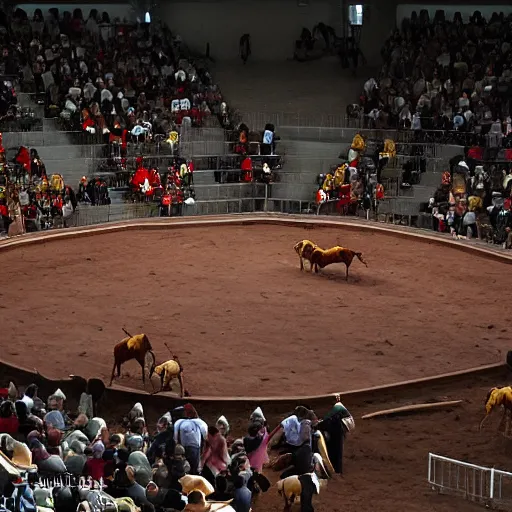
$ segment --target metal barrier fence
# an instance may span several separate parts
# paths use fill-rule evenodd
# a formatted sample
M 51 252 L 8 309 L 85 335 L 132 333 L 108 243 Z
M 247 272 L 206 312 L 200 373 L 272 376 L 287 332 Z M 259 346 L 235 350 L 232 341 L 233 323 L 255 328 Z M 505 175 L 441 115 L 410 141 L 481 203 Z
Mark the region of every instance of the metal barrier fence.
M 205 171 L 232 170 L 240 170 L 240 155 L 230 154 L 221 156 L 217 155 L 202 155 L 193 157 L 194 168 L 194 172 Z M 91 158 L 94 172 L 101 170 L 111 172 L 135 171 L 136 167 L 137 156 L 129 156 L 123 159 L 116 157 L 105 158 L 102 155 Z M 167 168 L 173 161 L 173 155 L 144 155 L 144 166 L 159 168 L 161 173 L 165 172 Z M 281 162 L 281 155 L 255 155 L 252 157 L 253 163 L 253 168 L 261 168 L 264 161 L 268 162 L 270 167 L 273 168 Z M 48 158 L 49 162 L 53 158 Z
M 453 494 L 464 498 L 468 500 L 478 502 L 487 506 L 504 508 L 506 510 L 512 510 L 512 473 L 492 468 L 484 467 L 429 453 L 428 472 L 428 481 L 430 485 L 441 493 Z
M 378 201 L 377 210 L 377 216 L 381 215 L 393 217 L 396 216 L 410 217 L 419 215 L 420 204 L 417 200 L 399 197 L 388 198 Z
M 277 134 L 282 130 L 288 134 L 292 133 L 307 138 L 326 138 L 330 135 L 339 137 L 342 132 L 347 138 L 352 133 L 362 132 L 375 134 L 377 138 L 391 138 L 396 141 L 402 137 L 408 139 L 417 139 L 418 143 L 423 140 L 443 144 L 453 144 L 465 146 L 478 144 L 486 146 L 487 140 L 477 131 L 467 132 L 452 130 L 443 130 L 426 128 L 421 130 L 413 130 L 409 128 L 387 127 L 375 126 L 375 123 L 370 123 L 364 118 L 352 118 L 342 114 L 269 112 L 248 112 L 243 114 L 244 123 L 248 125 L 251 130 L 262 130 L 267 123 L 275 124 Z
M 196 197 L 202 201 L 218 201 L 231 200 L 254 199 L 265 199 L 267 196 L 267 185 L 263 183 L 231 183 L 229 184 L 223 184 L 222 186 L 214 185 L 196 185 L 195 187 Z
M 266 211 L 265 202 L 265 198 L 243 198 L 239 199 L 223 199 L 212 201 L 198 201 L 193 205 L 189 206 L 185 205 L 183 211 L 183 215 L 187 216 L 212 215 L 233 214 L 237 214 L 257 212 L 262 212 Z
M 92 206 L 80 205 L 75 213 L 71 223 L 75 227 L 122 221 L 143 218 L 155 217 L 159 215 L 158 206 L 151 203 L 145 204 L 118 204 L 98 206 Z
M 272 123 L 277 127 L 282 126 L 320 127 L 329 128 L 382 129 L 403 129 L 409 131 L 413 131 L 409 128 L 400 128 L 397 126 L 390 126 L 386 128 L 376 125 L 372 118 L 365 114 L 357 116 L 349 116 L 345 113 L 301 112 L 287 112 L 281 111 L 275 112 L 261 111 L 259 112 L 245 112 L 241 113 L 241 118 L 251 129 L 262 130 L 267 123 Z M 426 129 L 436 123 L 436 119 L 422 117 L 422 124 Z M 429 128 L 429 131 L 463 133 L 455 130 L 436 130 Z

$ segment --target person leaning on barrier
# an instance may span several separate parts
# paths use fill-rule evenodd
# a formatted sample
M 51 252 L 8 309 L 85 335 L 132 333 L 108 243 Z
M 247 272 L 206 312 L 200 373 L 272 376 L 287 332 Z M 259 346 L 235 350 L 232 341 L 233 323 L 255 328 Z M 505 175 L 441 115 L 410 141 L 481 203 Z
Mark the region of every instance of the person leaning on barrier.
M 343 471 L 343 455 L 344 441 L 346 434 L 354 430 L 355 424 L 353 417 L 345 406 L 341 402 L 340 395 L 336 395 L 335 400 L 335 404 L 332 408 L 316 426 L 316 429 L 323 433 L 325 438 L 329 458 L 336 472 L 342 475 Z

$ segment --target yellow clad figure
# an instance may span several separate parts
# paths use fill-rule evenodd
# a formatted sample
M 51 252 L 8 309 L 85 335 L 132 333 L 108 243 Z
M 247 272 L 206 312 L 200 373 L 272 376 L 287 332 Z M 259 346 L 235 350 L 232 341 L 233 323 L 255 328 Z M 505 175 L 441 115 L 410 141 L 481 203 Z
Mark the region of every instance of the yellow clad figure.
M 61 174 L 53 174 L 51 177 L 51 186 L 50 184 L 51 189 L 56 191 L 61 192 L 64 190 L 64 182 L 63 178 Z
M 390 159 L 395 157 L 396 155 L 396 148 L 395 143 L 393 140 L 389 139 L 385 139 L 384 143 L 384 147 L 382 152 L 379 155 L 380 158 L 386 158 Z
M 168 138 L 165 142 L 170 145 L 172 153 L 176 149 L 179 143 L 179 135 L 177 131 L 173 130 L 169 132 Z
M 328 173 L 325 177 L 322 188 L 327 193 L 329 193 L 333 188 L 333 178 L 332 174 Z
M 473 212 L 481 210 L 483 207 L 483 201 L 481 197 L 477 196 L 470 196 L 468 199 L 468 207 L 469 211 L 473 211 Z
M 485 407 L 486 413 L 480 424 L 479 429 L 481 429 L 485 421 L 489 418 L 492 411 L 498 407 L 502 407 L 503 411 L 503 415 L 498 430 L 503 428 L 505 436 L 510 436 L 511 428 L 512 402 L 512 387 L 508 386 L 504 387 L 497 387 L 493 388 L 488 392 L 485 403 Z
M 165 141 L 169 144 L 177 144 L 179 141 L 179 135 L 177 131 L 173 130 L 169 132 L 168 139 Z
M 47 177 L 44 174 L 42 178 L 41 177 L 40 191 L 43 192 L 47 192 L 49 186 Z
M 338 188 L 345 183 L 345 175 L 348 168 L 349 167 L 347 163 L 345 163 L 338 167 L 335 172 L 334 179 L 334 188 Z
M 183 368 L 180 363 L 177 357 L 175 355 L 174 358 L 165 362 L 160 365 L 156 366 L 153 371 L 160 377 L 161 381 L 161 386 L 160 391 L 169 390 L 171 389 L 171 382 L 173 379 L 177 379 L 180 385 L 180 396 L 184 397 Z
M 351 147 L 352 149 L 361 153 L 365 150 L 365 143 L 364 139 L 361 134 L 356 134 L 353 139 Z

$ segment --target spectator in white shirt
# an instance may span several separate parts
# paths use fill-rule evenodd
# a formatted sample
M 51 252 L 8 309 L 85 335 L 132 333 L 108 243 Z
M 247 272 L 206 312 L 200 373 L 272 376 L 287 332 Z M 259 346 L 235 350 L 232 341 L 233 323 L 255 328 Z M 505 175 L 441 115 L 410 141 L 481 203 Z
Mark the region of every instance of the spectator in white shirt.
M 184 410 L 186 418 L 176 421 L 174 428 L 174 439 L 177 444 L 181 444 L 185 449 L 185 456 L 191 467 L 191 474 L 195 475 L 199 474 L 199 465 L 203 446 L 207 436 L 208 427 L 206 423 L 198 417 L 197 410 L 190 404 L 184 404 Z

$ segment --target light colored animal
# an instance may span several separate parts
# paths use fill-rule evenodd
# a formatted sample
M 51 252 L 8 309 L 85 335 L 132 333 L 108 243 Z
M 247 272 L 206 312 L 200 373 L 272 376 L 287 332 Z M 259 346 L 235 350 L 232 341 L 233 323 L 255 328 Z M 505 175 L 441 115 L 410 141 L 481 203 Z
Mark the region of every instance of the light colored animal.
M 297 253 L 299 257 L 300 263 L 300 271 L 304 270 L 304 265 L 303 261 L 304 259 L 310 262 L 310 272 L 312 272 L 311 255 L 315 248 L 319 248 L 315 243 L 309 240 L 303 240 L 294 245 L 294 249 Z
M 0 434 L 0 452 L 16 469 L 21 470 L 33 469 L 37 467 L 32 462 L 32 455 L 27 445 L 14 439 L 8 434 Z M 3 453 L 4 449 L 7 452 L 12 452 L 12 456 L 9 460 Z
M 196 490 L 188 494 L 188 503 L 184 509 L 184 512 L 235 512 L 235 510 L 230 504 L 233 500 L 226 501 L 220 502 L 210 501 L 206 502 L 205 495 L 202 491 Z
M 299 500 L 302 492 L 302 486 L 298 475 L 294 475 L 278 481 L 276 485 L 277 487 L 278 494 L 284 498 L 284 512 L 290 511 L 292 506 L 296 500 Z M 314 473 L 311 473 L 313 481 L 318 483 L 317 494 L 319 494 L 321 489 L 327 485 L 327 480 L 319 480 Z
M 203 492 L 207 496 L 215 491 L 213 487 L 204 477 L 195 475 L 186 475 L 179 479 L 179 483 L 182 485 L 182 494 L 188 494 L 193 491 L 199 491 Z
M 500 424 L 500 428 L 505 422 L 504 435 L 509 436 L 511 428 L 512 404 L 512 387 L 509 386 L 505 387 L 495 387 L 490 390 L 486 396 L 485 405 L 486 413 L 479 426 L 479 430 L 481 430 L 483 425 L 495 408 L 501 406 L 503 407 L 503 415 Z
M 177 379 L 180 385 L 180 394 L 182 398 L 184 395 L 183 368 L 176 355 L 172 359 L 167 361 L 159 365 L 154 368 L 154 373 L 160 377 L 161 383 L 160 391 L 170 389 L 170 384 L 173 379 Z M 150 379 L 152 375 L 150 372 Z
M 335 263 L 344 263 L 346 266 L 346 281 L 348 278 L 349 268 L 355 256 L 366 266 L 368 266 L 367 262 L 363 259 L 361 252 L 357 252 L 338 246 L 336 246 L 326 250 L 319 248 L 314 249 L 311 255 L 311 259 L 310 261 L 313 268 L 314 265 L 315 273 L 319 272 L 318 267 L 322 268 Z
M 117 377 L 119 377 L 121 372 L 121 365 L 130 360 L 136 360 L 140 365 L 142 369 L 142 380 L 145 384 L 145 366 L 147 355 L 149 355 L 150 362 L 150 375 L 153 373 L 155 365 L 155 357 L 153 353 L 151 345 L 148 338 L 145 334 L 136 334 L 138 335 L 127 337 L 125 338 L 114 347 L 114 363 L 111 376 L 110 384 L 111 386 L 115 376 L 116 368 L 117 370 Z

